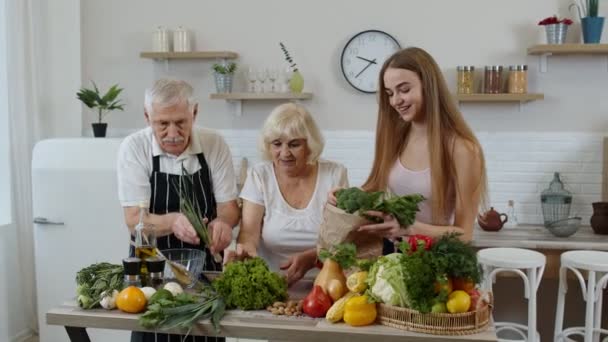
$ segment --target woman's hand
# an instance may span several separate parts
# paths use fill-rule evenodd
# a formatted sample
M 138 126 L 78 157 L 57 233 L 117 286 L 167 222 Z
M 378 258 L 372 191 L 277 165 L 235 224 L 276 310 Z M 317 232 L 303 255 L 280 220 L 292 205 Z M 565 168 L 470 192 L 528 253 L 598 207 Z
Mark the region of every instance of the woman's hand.
M 175 216 L 171 228 L 173 235 L 180 240 L 190 244 L 198 245 L 200 241 L 198 236 L 194 228 L 187 218 L 183 214 L 179 213 L 169 214 Z
M 257 256 L 257 250 L 255 245 L 246 242 L 244 243 L 237 243 L 236 250 L 224 250 L 224 259 L 223 261 L 224 265 L 230 262 L 236 261 L 240 261 L 244 260 L 248 258 L 252 258 Z
M 396 218 L 392 215 L 377 211 L 366 211 L 365 215 L 377 217 L 383 220 L 383 223 L 364 225 L 358 228 L 358 232 L 359 231 L 381 236 L 388 239 L 394 239 L 408 234 L 406 230 L 402 228 Z
M 292 255 L 284 262 L 280 266 L 281 270 L 286 270 L 286 274 L 287 278 L 288 286 L 290 286 L 299 280 L 311 269 L 316 266 L 316 252 L 307 251 L 301 253 Z
M 328 203 L 332 205 L 335 206 L 337 205 L 337 201 L 336 192 L 339 190 L 343 189 L 343 187 L 333 187 L 328 194 L 327 200 L 327 204 Z

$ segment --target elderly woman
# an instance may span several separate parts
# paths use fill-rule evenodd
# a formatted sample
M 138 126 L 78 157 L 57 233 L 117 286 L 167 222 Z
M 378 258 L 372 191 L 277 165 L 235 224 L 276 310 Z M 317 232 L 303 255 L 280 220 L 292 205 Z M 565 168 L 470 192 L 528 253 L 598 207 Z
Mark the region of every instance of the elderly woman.
M 263 126 L 260 144 L 265 161 L 250 169 L 240 196 L 243 200 L 242 222 L 237 242 L 236 257 L 260 256 L 266 260 L 273 271 L 283 270 L 290 285 L 302 278 L 306 273 L 316 265 L 316 243 L 327 193 L 334 187 L 346 187 L 348 182 L 346 168 L 340 164 L 319 159 L 324 147 L 323 137 L 309 112 L 302 106 L 291 103 L 281 105 L 274 109 Z

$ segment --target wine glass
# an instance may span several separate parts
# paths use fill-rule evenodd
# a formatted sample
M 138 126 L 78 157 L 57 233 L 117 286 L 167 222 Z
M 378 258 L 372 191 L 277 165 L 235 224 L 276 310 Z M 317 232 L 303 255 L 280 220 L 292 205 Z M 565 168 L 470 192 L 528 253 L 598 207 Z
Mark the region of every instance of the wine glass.
M 284 78 L 285 84 L 284 92 L 289 92 L 291 91 L 290 86 L 290 81 L 293 76 L 293 70 L 290 68 L 292 67 L 288 67 L 284 69 L 285 79 Z
M 256 80 L 257 76 L 256 75 L 256 71 L 254 67 L 249 67 L 247 73 L 247 78 L 249 82 L 248 91 L 249 92 L 256 92 Z
M 260 82 L 260 92 L 265 92 L 265 84 L 267 77 L 267 72 L 265 68 L 261 68 L 256 71 L 257 80 Z
M 267 71 L 268 78 L 270 82 L 271 86 L 271 92 L 276 92 L 276 90 L 277 92 L 275 80 L 276 81 L 278 77 L 278 70 L 275 68 L 268 68 Z

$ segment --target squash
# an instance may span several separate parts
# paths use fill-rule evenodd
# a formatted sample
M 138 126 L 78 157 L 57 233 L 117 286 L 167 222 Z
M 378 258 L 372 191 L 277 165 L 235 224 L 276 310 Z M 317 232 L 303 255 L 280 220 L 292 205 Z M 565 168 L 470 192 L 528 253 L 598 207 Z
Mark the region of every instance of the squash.
M 329 294 L 333 301 L 336 301 L 346 293 L 346 278 L 340 265 L 335 261 L 329 258 L 327 258 L 323 263 L 323 267 L 315 279 L 314 284 L 320 286 L 325 292 Z

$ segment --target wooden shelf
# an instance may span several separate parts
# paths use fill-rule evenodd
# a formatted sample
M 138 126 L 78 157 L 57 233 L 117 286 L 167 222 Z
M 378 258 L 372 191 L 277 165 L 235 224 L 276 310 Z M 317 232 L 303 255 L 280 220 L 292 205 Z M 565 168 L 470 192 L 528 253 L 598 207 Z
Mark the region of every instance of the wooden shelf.
M 236 104 L 235 113 L 238 117 L 242 115 L 242 101 L 247 100 L 284 100 L 288 101 L 307 100 L 313 97 L 313 93 L 212 93 L 210 95 L 210 99 L 216 99 L 225 100 Z
M 210 99 L 235 100 L 299 100 L 312 99 L 312 93 L 215 93 L 210 95 Z
M 527 102 L 536 100 L 540 100 L 544 99 L 544 94 L 533 93 L 521 94 L 512 94 L 508 93 L 494 94 L 486 94 L 481 93 L 477 94 L 454 94 L 455 98 L 460 102 L 523 102 Z
M 572 55 L 589 54 L 599 54 L 608 55 L 608 44 L 542 44 L 532 46 L 527 49 L 527 53 L 530 55 L 541 55 L 546 54 L 563 55 L 574 54 Z
M 191 52 L 140 52 L 140 58 L 157 59 L 234 59 L 238 58 L 238 54 L 234 52 L 226 51 L 195 51 Z

